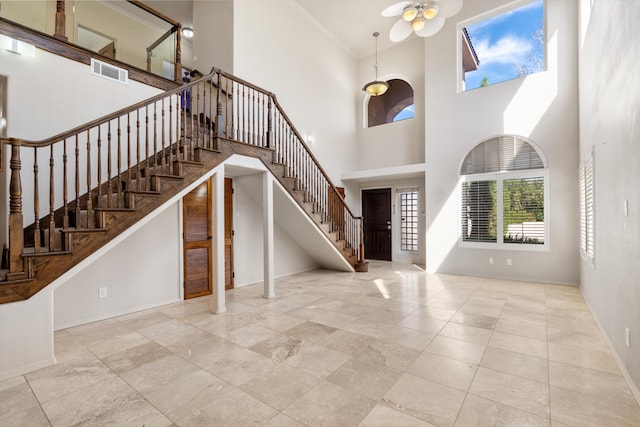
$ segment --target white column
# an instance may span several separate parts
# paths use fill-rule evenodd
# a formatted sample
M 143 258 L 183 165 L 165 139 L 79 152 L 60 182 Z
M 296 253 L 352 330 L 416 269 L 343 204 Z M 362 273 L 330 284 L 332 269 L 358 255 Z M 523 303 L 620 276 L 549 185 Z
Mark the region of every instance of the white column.
M 263 173 L 263 235 L 264 249 L 263 253 L 264 257 L 264 298 L 272 298 L 275 296 L 274 273 L 274 225 L 273 202 L 273 176 L 268 172 Z
M 212 208 L 213 258 L 212 266 L 213 272 L 213 306 L 212 311 L 217 314 L 226 313 L 225 294 L 225 264 L 224 241 L 224 216 L 225 212 L 224 205 L 224 165 L 221 165 L 216 173 L 212 176 Z

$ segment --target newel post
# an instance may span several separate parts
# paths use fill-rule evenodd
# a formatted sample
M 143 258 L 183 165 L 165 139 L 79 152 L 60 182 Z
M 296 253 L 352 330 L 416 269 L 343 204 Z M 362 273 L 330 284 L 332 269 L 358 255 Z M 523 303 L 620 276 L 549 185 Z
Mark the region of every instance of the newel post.
M 11 172 L 10 181 L 9 214 L 9 256 L 10 260 L 9 273 L 16 273 L 24 271 L 24 266 L 22 256 L 24 242 L 23 227 L 22 200 L 22 191 L 20 173 L 21 169 L 20 150 L 20 145 L 14 143 L 11 147 L 11 151 L 10 168 Z
M 66 32 L 66 25 L 65 4 L 65 0 L 57 0 L 56 3 L 55 28 L 55 32 L 54 37 L 63 40 L 67 41 Z
M 218 69 L 217 76 L 217 82 L 216 105 L 216 137 L 224 137 L 225 127 L 225 120 L 223 114 L 223 108 L 221 100 L 222 85 L 221 73 Z
M 182 76 L 181 53 L 181 25 L 177 25 L 176 38 L 175 58 L 174 73 L 174 80 L 181 84 L 183 83 Z

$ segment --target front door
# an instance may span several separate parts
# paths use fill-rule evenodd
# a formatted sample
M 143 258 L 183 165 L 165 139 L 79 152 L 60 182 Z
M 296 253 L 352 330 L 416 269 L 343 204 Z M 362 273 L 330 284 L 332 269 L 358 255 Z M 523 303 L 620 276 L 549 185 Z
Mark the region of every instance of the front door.
M 364 220 L 364 234 L 365 256 L 368 259 L 391 261 L 391 249 L 392 245 L 391 230 L 391 189 L 362 190 L 362 209 Z
M 210 294 L 212 293 L 212 236 L 211 211 L 212 205 L 211 190 L 211 181 L 207 180 L 183 198 L 183 239 L 184 261 L 184 298 L 187 299 Z

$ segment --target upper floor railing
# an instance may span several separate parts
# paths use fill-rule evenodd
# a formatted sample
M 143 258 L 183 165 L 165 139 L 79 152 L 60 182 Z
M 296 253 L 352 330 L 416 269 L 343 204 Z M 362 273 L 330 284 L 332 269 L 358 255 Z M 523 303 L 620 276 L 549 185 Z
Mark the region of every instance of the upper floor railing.
M 183 48 L 181 23 L 136 0 L 114 2 L 58 0 L 56 1 L 3 1 L 0 10 L 0 17 L 9 20 L 54 37 L 146 71 L 182 83 L 182 66 Z

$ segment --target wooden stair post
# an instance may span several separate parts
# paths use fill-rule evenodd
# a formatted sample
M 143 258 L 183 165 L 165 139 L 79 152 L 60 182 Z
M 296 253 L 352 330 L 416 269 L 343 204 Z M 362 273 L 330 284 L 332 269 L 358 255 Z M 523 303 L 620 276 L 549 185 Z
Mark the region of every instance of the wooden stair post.
M 10 169 L 11 169 L 10 185 L 9 212 L 9 273 L 19 273 L 24 271 L 24 265 L 22 255 L 24 244 L 22 202 L 22 188 L 20 174 L 21 168 L 20 149 L 20 145 L 14 142 L 11 149 Z

